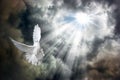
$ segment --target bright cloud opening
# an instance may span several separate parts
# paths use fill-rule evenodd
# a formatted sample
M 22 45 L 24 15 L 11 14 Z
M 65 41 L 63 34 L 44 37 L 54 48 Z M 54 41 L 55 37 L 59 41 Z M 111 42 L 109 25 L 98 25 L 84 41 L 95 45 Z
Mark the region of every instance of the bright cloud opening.
M 84 6 L 84 12 L 82 9 L 74 11 L 70 11 L 63 8 L 63 9 L 61 8 L 54 16 L 52 20 L 50 18 L 50 21 L 53 27 L 54 28 L 50 34 L 43 38 L 41 43 L 43 43 L 45 44 L 50 41 L 55 40 L 54 44 L 53 44 L 47 52 L 48 53 L 52 53 L 51 49 L 52 50 L 56 49 L 54 48 L 59 48 L 59 52 L 55 54 L 59 57 L 64 57 L 62 56 L 66 55 L 66 64 L 67 62 L 69 66 L 72 66 L 74 62 L 74 59 L 76 59 L 76 57 L 83 56 L 85 57 L 90 51 L 92 51 L 91 47 L 94 42 L 95 39 L 103 39 L 108 36 L 112 36 L 114 28 L 114 19 L 112 18 L 110 14 L 112 12 L 112 8 L 111 11 L 108 7 L 108 9 L 102 6 L 102 4 L 95 3 L 93 3 L 97 5 L 92 5 Z M 113 24 L 109 24 L 109 23 L 113 23 Z M 110 16 L 111 18 L 111 19 L 109 18 Z M 67 53 L 66 51 L 67 49 Z
M 75 14 L 75 18 L 78 23 L 82 26 L 85 26 L 91 22 L 91 19 L 89 15 L 85 13 L 81 12 L 79 12 Z

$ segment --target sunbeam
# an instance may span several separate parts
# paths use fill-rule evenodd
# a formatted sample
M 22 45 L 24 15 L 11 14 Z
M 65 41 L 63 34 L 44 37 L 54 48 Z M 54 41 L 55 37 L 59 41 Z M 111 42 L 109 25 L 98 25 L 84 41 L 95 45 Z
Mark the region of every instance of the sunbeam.
M 64 9 L 59 10 L 56 14 L 51 22 L 53 29 L 50 33 L 42 38 L 41 42 L 43 46 L 48 45 L 49 45 L 49 49 L 46 49 L 45 53 L 47 54 L 46 59 L 49 55 L 53 55 L 57 57 L 62 59 L 68 66 L 71 70 L 72 68 L 75 60 L 80 57 L 84 57 L 84 63 L 86 60 L 87 53 L 91 52 L 92 48 L 91 45 L 92 47 L 93 42 L 96 38 L 101 39 L 105 39 L 103 38 L 110 35 L 111 36 L 112 36 L 112 32 L 113 30 L 114 24 L 113 24 L 109 25 L 109 17 L 108 16 L 111 11 L 108 11 L 107 6 L 106 8 L 101 5 L 103 4 L 93 3 L 89 5 L 84 7 L 84 9 L 85 10 L 81 9 L 74 11 L 67 11 Z M 114 18 L 112 21 L 114 22 Z M 108 24 L 109 26 L 109 28 L 108 29 Z

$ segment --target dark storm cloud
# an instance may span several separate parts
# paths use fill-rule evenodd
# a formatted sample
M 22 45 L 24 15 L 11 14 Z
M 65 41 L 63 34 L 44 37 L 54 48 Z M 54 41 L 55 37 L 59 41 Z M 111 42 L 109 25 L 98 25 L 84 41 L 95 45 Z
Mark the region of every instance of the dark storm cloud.
M 20 37 L 21 37 L 21 33 L 19 29 L 18 28 L 20 24 L 21 20 L 21 17 L 20 17 L 26 8 L 26 7 L 23 0 L 9 0 L 11 1 L 5 0 L 0 0 L 0 80 L 11 80 L 9 79 L 14 80 L 29 80 L 29 77 L 24 76 L 26 75 L 26 70 L 24 67 L 23 69 L 24 63 L 21 59 L 20 54 L 19 54 L 17 49 L 14 47 L 9 38 L 9 37 L 13 37 L 15 39 L 22 41 Z
M 76 8 L 80 3 L 81 5 L 81 0 L 64 0 L 64 4 L 71 8 Z
M 119 60 L 120 62 L 119 56 L 120 58 L 120 52 L 119 54 L 120 50 L 120 45 L 119 47 L 120 43 L 120 39 L 118 38 L 119 39 L 114 40 L 116 39 L 109 39 L 103 42 L 101 46 L 99 46 L 98 53 L 98 55 L 92 60 L 93 62 L 91 65 L 91 67 L 88 67 L 88 76 L 89 80 L 95 80 L 97 79 L 94 79 L 98 77 L 100 78 L 98 79 L 97 80 L 102 80 L 100 79 L 107 80 L 111 79 L 114 80 L 119 80 L 120 78 L 119 73 L 120 75 L 120 70 L 118 68 L 119 64 L 120 66 Z M 104 77 L 107 76 L 109 77 Z M 97 76 L 94 76 L 95 75 Z
M 92 51 L 91 52 L 87 54 L 87 59 L 90 60 L 94 58 L 94 56 L 95 58 L 98 53 L 98 50 L 100 46 L 104 41 L 105 40 L 96 39 L 95 40 L 92 45 Z
M 114 15 L 116 19 L 116 25 L 115 30 L 115 34 L 119 36 L 120 34 L 120 1 L 119 0 L 115 0 L 115 5 L 116 3 L 117 9 L 114 11 Z

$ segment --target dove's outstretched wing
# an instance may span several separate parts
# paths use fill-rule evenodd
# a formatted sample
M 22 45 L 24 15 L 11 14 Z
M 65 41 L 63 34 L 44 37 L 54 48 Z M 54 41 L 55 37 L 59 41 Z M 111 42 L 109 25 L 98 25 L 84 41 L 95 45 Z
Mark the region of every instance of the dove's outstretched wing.
M 28 53 L 33 51 L 34 47 L 35 46 L 29 46 L 27 45 L 14 40 L 11 38 L 10 38 L 14 45 L 20 50 L 24 52 L 27 52 Z
M 34 44 L 37 42 L 39 42 L 41 38 L 41 30 L 38 24 L 36 25 L 35 26 L 33 33 L 33 40 Z

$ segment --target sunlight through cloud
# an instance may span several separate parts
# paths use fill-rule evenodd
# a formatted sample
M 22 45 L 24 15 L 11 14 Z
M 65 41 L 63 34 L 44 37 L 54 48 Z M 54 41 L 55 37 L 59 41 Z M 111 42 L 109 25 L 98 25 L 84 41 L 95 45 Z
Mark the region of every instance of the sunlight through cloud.
M 60 58 L 64 58 L 66 63 L 70 66 L 72 67 L 73 63 L 74 65 L 74 60 L 78 57 L 83 56 L 81 57 L 86 57 L 86 55 L 92 51 L 92 47 L 95 40 L 95 39 L 104 40 L 105 37 L 112 37 L 113 35 L 114 28 L 115 24 L 115 21 L 111 14 L 113 11 L 114 10 L 110 7 L 109 9 L 107 5 L 103 6 L 103 4 L 92 2 L 88 5 L 81 5 L 79 6 L 83 7 L 78 10 L 71 10 L 64 8 L 60 8 L 55 14 L 53 18 L 48 19 L 53 28 L 51 32 L 50 30 L 50 33 L 42 38 L 41 43 L 44 45 L 51 44 L 49 47 L 48 51 L 47 49 L 46 52 L 48 54 L 54 54 L 54 49 L 56 49 L 55 55 Z

